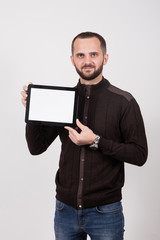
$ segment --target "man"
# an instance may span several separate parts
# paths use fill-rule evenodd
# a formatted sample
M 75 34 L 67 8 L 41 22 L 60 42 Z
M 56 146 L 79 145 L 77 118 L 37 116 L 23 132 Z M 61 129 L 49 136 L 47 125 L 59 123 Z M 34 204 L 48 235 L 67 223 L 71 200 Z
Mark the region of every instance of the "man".
M 62 145 L 62 151 L 60 157 L 59 169 L 56 176 L 57 193 L 56 198 L 55 229 L 55 235 L 57 240 L 75 240 L 86 239 L 88 234 L 92 240 L 123 240 L 124 220 L 121 202 L 121 190 L 124 184 L 124 162 L 140 166 L 146 162 L 147 156 L 147 144 L 144 126 L 140 110 L 138 105 L 132 95 L 113 86 L 102 75 L 103 66 L 107 63 L 108 57 L 106 50 L 106 43 L 102 36 L 96 33 L 85 32 L 76 36 L 73 40 L 71 61 L 80 77 L 79 81 L 76 87 L 79 93 L 79 109 L 77 122 L 77 127 L 74 129 L 70 127 L 59 127 L 43 126 L 28 124 L 26 127 L 26 137 L 29 149 L 32 154 L 39 154 L 45 151 L 59 134 Z M 22 102 L 26 106 L 27 91 L 27 87 L 24 87 Z

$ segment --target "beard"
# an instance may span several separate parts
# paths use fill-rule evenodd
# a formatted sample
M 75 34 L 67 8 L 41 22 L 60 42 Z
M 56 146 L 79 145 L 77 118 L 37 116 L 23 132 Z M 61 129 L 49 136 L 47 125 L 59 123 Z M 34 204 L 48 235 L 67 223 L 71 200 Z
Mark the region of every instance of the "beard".
M 103 69 L 103 63 L 102 63 L 97 70 L 96 70 L 94 65 L 90 64 L 85 64 L 81 69 L 81 70 L 76 67 L 76 66 L 75 64 L 75 68 L 80 77 L 85 80 L 90 81 L 95 79 L 96 78 L 102 73 Z M 94 68 L 94 72 L 89 74 L 84 73 L 83 70 L 84 69 L 88 67 L 93 68 Z

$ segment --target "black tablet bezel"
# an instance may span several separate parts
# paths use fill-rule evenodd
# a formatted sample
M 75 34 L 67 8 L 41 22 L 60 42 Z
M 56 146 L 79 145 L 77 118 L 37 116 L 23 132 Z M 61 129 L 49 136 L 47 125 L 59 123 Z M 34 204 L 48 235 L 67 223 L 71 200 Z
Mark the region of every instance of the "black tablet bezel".
M 26 109 L 25 118 L 25 122 L 29 124 L 47 125 L 56 126 L 72 126 L 72 127 L 76 126 L 76 122 L 78 111 L 78 90 L 77 88 L 67 87 L 54 86 L 42 85 L 36 85 L 30 84 L 29 86 L 28 84 L 27 98 Z M 30 120 L 29 118 L 30 102 L 31 94 L 31 90 L 32 88 L 43 89 L 56 90 L 67 91 L 71 91 L 75 92 L 74 103 L 73 115 L 73 119 L 72 123 L 64 122 L 55 122 L 34 120 Z M 64 100 L 65 102 L 65 99 Z

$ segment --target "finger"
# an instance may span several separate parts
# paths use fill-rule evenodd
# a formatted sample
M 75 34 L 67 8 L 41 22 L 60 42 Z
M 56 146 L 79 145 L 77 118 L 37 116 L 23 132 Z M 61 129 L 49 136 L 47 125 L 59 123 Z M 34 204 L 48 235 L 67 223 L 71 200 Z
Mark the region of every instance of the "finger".
M 76 136 L 78 135 L 77 131 L 70 127 L 67 126 L 65 127 L 64 128 L 69 131 L 69 135 Z
M 27 98 L 28 95 L 27 95 L 25 91 L 22 91 L 21 93 L 22 97 Z
M 28 90 L 28 86 L 24 85 L 26 86 L 23 86 L 23 89 L 26 93 Z M 31 82 L 29 82 L 28 85 L 33 85 L 33 83 Z
M 64 128 L 69 131 L 78 131 L 78 127 L 73 128 L 68 126 L 65 126 Z
M 80 136 L 76 131 L 74 132 L 75 131 L 70 131 L 69 133 L 69 137 L 71 141 L 77 145 L 81 145 L 79 144 L 80 142 L 79 136 Z
M 75 143 L 75 138 L 73 133 L 72 132 L 73 129 L 70 127 L 66 127 L 68 126 L 64 127 L 67 131 L 68 129 L 68 137 L 69 137 L 71 141 Z
M 64 128 L 69 131 L 72 131 L 72 128 L 71 127 L 65 126 Z
M 71 141 L 75 143 L 76 142 L 76 138 L 71 134 L 69 134 L 69 137 Z
M 28 86 L 23 86 L 23 90 L 26 94 L 28 91 Z
M 33 83 L 31 82 L 29 82 L 28 85 L 33 85 Z
M 26 100 L 23 99 L 23 98 L 21 100 L 23 105 L 24 105 L 25 108 L 26 106 Z
M 69 131 L 69 136 L 70 138 L 74 138 L 75 140 L 79 137 L 79 133 L 74 129 L 70 127 L 66 126 L 65 129 Z
M 76 121 L 77 126 L 82 130 L 85 128 L 83 127 L 87 127 L 86 126 L 82 124 L 79 120 L 78 118 Z

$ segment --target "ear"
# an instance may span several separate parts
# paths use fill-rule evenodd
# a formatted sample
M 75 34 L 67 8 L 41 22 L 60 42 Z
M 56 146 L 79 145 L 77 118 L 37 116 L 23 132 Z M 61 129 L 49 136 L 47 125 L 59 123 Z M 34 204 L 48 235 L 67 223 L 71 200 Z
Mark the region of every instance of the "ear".
M 108 54 L 105 54 L 104 57 L 104 61 L 103 65 L 107 65 L 106 64 L 108 60 L 108 56 L 109 58 Z
M 73 65 L 75 65 L 74 62 L 73 56 L 70 57 L 70 58 Z

